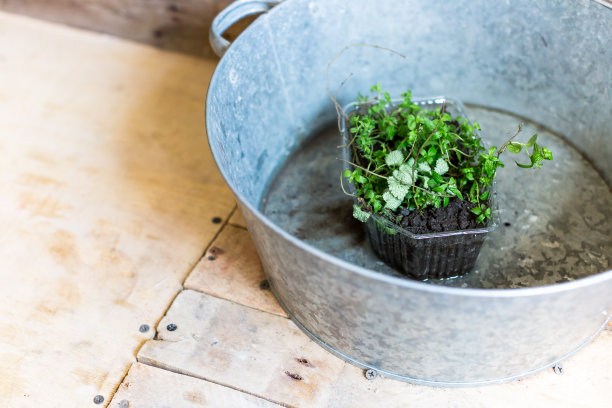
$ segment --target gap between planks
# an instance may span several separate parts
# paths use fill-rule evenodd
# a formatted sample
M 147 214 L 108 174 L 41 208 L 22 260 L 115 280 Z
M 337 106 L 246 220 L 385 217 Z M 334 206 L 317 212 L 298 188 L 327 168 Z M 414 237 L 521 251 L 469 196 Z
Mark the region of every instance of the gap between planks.
M 157 328 L 171 307 L 177 297 L 184 289 L 184 285 L 187 279 L 205 255 L 207 251 L 212 245 L 224 229 L 228 225 L 229 221 L 237 210 L 237 206 L 234 207 L 219 229 L 210 241 L 205 247 L 200 257 L 188 271 L 181 283 L 181 289 L 179 290 L 168 304 L 162 315 L 153 323 L 156 331 L 154 339 L 157 336 Z M 108 400 L 108 404 L 104 405 L 109 407 L 119 388 L 124 382 L 131 368 L 139 361 L 136 357 L 135 361 L 127 367 L 122 377 L 110 394 Z M 136 349 L 135 356 L 137 356 L 141 349 L 150 339 L 144 339 Z

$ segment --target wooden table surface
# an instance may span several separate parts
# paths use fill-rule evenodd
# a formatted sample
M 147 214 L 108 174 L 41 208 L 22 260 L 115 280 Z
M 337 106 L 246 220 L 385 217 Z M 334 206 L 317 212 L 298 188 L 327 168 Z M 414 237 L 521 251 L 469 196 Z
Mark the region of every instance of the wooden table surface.
M 0 13 L 0 281 L 0 407 L 357 407 L 495 406 L 610 407 L 612 385 L 612 331 L 609 326 L 590 345 L 565 362 L 562 376 L 548 370 L 527 379 L 503 385 L 460 389 L 422 387 L 382 378 L 367 381 L 360 370 L 336 358 L 309 340 L 287 317 L 265 286 L 260 264 L 230 191 L 216 169 L 204 138 L 204 94 L 216 62 L 170 53 L 119 39 Z

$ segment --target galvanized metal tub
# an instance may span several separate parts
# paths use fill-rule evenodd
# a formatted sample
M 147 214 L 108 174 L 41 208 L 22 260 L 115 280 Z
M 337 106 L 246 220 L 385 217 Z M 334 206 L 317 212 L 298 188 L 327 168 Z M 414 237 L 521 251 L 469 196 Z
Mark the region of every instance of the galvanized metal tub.
M 326 70 L 329 61 L 347 44 L 366 42 L 390 47 L 409 56 L 400 62 L 365 49 L 355 54 L 347 53 L 336 60 L 330 83 L 338 85 L 352 72 L 354 78 L 337 93 L 341 105 L 380 80 L 395 94 L 410 87 L 419 95 L 446 94 L 468 103 L 507 111 L 542 124 L 568 139 L 597 169 L 609 187 L 612 181 L 612 10 L 595 1 L 528 2 L 520 1 L 504 4 L 481 1 L 393 1 L 287 0 L 257 19 L 228 49 L 215 71 L 208 91 L 206 117 L 209 142 L 218 167 L 236 196 L 275 295 L 294 321 L 311 337 L 337 355 L 361 367 L 372 368 L 386 376 L 417 383 L 452 386 L 494 383 L 516 379 L 556 364 L 589 342 L 612 317 L 612 269 L 568 283 L 520 289 L 479 289 L 444 287 L 390 276 L 352 264 L 313 247 L 283 230 L 262 213 L 260 206 L 271 181 L 288 156 L 323 125 L 334 120 L 335 114 L 326 89 Z M 241 0 L 222 13 L 213 25 L 211 40 L 220 53 L 229 46 L 218 35 L 240 16 L 270 9 L 277 2 Z

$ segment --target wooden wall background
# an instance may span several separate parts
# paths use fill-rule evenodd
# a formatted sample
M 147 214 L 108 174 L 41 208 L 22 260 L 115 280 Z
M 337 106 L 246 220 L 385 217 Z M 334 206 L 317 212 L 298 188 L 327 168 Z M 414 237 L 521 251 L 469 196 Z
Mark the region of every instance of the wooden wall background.
M 52 21 L 76 27 L 110 34 L 120 37 L 154 45 L 166 49 L 203 57 L 215 57 L 208 43 L 208 30 L 214 16 L 233 0 L 0 0 L 0 10 L 21 14 Z M 249 22 L 244 22 L 229 30 L 227 37 L 232 40 Z

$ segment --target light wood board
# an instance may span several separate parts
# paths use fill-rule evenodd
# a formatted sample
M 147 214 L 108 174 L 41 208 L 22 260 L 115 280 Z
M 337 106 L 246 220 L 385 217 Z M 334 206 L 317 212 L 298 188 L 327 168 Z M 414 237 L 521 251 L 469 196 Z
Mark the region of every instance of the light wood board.
M 166 315 L 161 321 L 157 339 L 148 341 L 137 356 L 140 362 L 201 378 L 238 389 L 291 407 L 315 407 L 364 408 L 378 406 L 390 407 L 494 407 L 607 407 L 612 383 L 612 372 L 610 368 L 612 344 L 612 331 L 605 329 L 591 345 L 563 363 L 564 373 L 560 375 L 548 370 L 523 380 L 492 386 L 469 388 L 438 388 L 418 386 L 382 378 L 369 381 L 364 378 L 362 370 L 346 363 L 326 352 L 308 338 L 288 319 L 194 291 L 185 290 L 179 295 Z M 178 328 L 169 332 L 166 327 L 173 322 Z
M 282 316 L 286 315 L 269 289 L 262 267 L 250 236 L 246 229 L 230 225 L 227 225 L 207 250 L 205 254 L 185 282 L 185 288 L 192 289 L 230 300 L 252 307 Z
M 191 377 L 156 368 L 151 366 L 136 363 L 131 367 L 127 376 L 115 395 L 110 405 L 113 408 L 166 408 L 170 407 L 191 408 L 201 407 L 212 408 L 272 408 L 280 406 L 271 402 L 229 388 Z
M 228 218 L 235 201 L 216 169 L 206 143 L 203 116 L 205 88 L 216 63 L 161 51 L 104 36 L 58 26 L 0 12 L 0 283 L 0 407 L 92 407 L 94 395 L 101 394 L 107 403 L 133 361 L 141 344 L 152 336 L 155 325 L 182 286 L 183 281 L 222 225 L 211 222 L 213 217 Z M 140 324 L 148 324 L 153 328 L 146 333 L 138 332 Z

